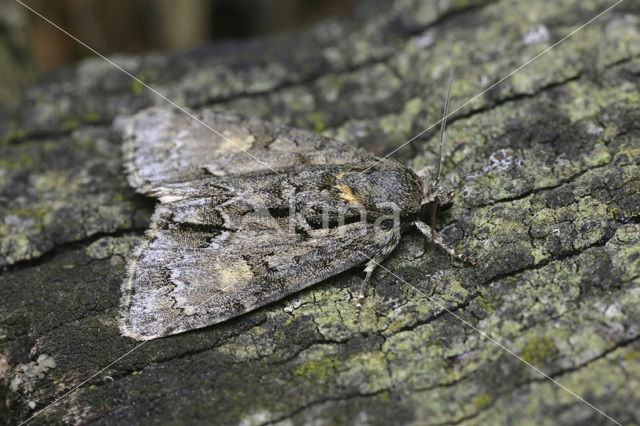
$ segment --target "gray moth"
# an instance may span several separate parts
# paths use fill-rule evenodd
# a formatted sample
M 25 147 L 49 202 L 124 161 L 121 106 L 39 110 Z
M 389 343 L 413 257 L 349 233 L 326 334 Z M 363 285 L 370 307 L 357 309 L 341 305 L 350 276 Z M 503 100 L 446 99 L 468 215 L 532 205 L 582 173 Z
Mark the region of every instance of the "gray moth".
M 130 185 L 139 192 L 158 199 L 150 227 L 129 261 L 122 291 L 119 326 L 122 334 L 140 340 L 153 339 L 215 324 L 248 312 L 359 265 L 364 265 L 365 276 L 356 309 L 358 314 L 365 287 L 377 264 L 393 251 L 405 229 L 414 225 L 431 241 L 456 257 L 467 260 L 444 245 L 439 235 L 423 219 L 431 205 L 450 203 L 453 194 L 440 188 L 437 179 L 425 180 L 409 168 L 391 158 L 379 158 L 362 149 L 306 131 L 286 127 L 255 119 L 208 111 L 201 112 L 196 120 L 179 110 L 152 108 L 130 117 L 123 126 L 125 167 Z M 198 121 L 220 130 L 220 134 L 213 133 Z

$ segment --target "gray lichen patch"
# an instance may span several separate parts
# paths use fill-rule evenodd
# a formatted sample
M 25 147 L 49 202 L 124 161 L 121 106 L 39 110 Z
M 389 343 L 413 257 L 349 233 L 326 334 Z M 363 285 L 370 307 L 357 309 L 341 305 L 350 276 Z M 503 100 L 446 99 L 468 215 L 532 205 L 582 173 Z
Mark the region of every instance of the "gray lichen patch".
M 16 393 L 19 392 L 26 394 L 33 392 L 35 388 L 37 380 L 44 378 L 45 374 L 51 369 L 53 369 L 57 366 L 54 358 L 47 354 L 40 354 L 36 360 L 26 364 L 20 364 L 15 367 L 10 383 L 9 387 L 11 391 Z
M 137 236 L 128 236 L 123 238 L 107 237 L 100 238 L 89 245 L 86 249 L 88 256 L 92 259 L 102 260 L 117 256 L 124 260 L 130 255 L 132 251 L 140 242 L 140 238 Z
M 637 224 L 627 224 L 617 229 L 614 237 L 607 242 L 605 248 L 611 259 L 612 264 L 621 281 L 628 282 L 637 282 L 640 275 L 640 226 Z

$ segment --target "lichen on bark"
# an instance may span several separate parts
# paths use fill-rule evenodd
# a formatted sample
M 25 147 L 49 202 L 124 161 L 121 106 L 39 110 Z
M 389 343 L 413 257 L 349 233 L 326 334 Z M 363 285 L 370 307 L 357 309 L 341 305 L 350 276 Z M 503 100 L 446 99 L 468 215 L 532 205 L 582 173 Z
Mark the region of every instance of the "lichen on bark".
M 456 190 L 456 201 L 437 223 L 448 243 L 479 261 L 476 269 L 427 249 L 419 235 L 410 233 L 376 274 L 365 300 L 361 324 L 354 324 L 354 296 L 362 275 L 357 268 L 267 307 L 219 325 L 146 343 L 33 420 L 37 423 L 139 423 L 306 424 L 315 420 L 330 423 L 399 424 L 604 423 L 606 418 L 477 332 L 487 335 L 623 424 L 639 423 L 640 365 L 640 108 L 640 6 L 625 2 L 456 113 L 449 121 L 447 144 L 454 151 L 444 168 L 444 182 Z M 94 58 L 45 76 L 26 93 L 18 117 L 0 143 L 0 275 L 0 390 L 5 400 L 0 412 L 9 424 L 24 420 L 138 344 L 117 333 L 118 300 L 126 259 L 147 225 L 154 201 L 134 195 L 123 176 L 118 135 L 110 129 L 113 118 L 162 102 L 105 62 Z M 457 65 L 451 103 L 454 109 L 610 5 L 604 1 L 426 1 L 363 1 L 352 20 L 324 22 L 301 32 L 185 52 L 115 58 L 117 62 L 182 105 L 235 112 L 314 130 L 385 154 L 439 119 L 450 61 Z M 434 163 L 437 151 L 435 127 L 395 154 L 416 169 Z M 30 387 L 10 387 L 11 382 L 45 353 L 55 366 L 29 377 Z

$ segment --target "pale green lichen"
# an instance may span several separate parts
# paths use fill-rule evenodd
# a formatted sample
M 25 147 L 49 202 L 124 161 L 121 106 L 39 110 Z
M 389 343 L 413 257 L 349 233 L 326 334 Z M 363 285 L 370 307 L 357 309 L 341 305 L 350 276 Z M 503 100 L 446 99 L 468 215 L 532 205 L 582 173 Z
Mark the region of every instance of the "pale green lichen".
M 480 395 L 473 399 L 473 403 L 477 408 L 481 410 L 491 405 L 491 404 L 494 400 L 494 398 L 491 394 L 485 393 Z
M 344 360 L 337 355 L 336 348 L 331 345 L 317 345 L 303 352 L 299 357 L 298 365 L 293 372 L 293 375 L 306 381 L 324 382 L 335 376 L 336 372 L 343 365 Z
M 310 361 L 300 366 L 294 371 L 294 375 L 303 377 L 306 380 L 314 380 L 325 381 L 335 374 L 335 367 L 342 365 L 342 360 L 328 358 L 316 361 Z
M 239 362 L 244 361 L 255 360 L 272 355 L 277 349 L 280 342 L 279 336 L 274 336 L 273 332 L 269 329 L 261 326 L 256 326 L 232 342 L 224 343 L 218 346 L 219 352 L 231 357 Z
M 29 169 L 34 167 L 35 163 L 33 156 L 25 153 L 15 156 L 7 156 L 0 159 L 0 168 L 11 170 L 24 170 Z
M 386 353 L 379 351 L 370 351 L 355 355 L 346 360 L 339 365 L 331 365 L 332 368 L 337 367 L 338 373 L 336 377 L 336 382 L 340 385 L 346 387 L 356 387 L 360 393 L 372 393 L 387 389 L 391 386 L 391 377 L 388 375 Z
M 309 127 L 313 128 L 315 132 L 321 133 L 322 131 L 326 129 L 326 124 L 324 114 L 321 112 L 309 112 L 302 118 L 312 124 L 309 126 L 303 126 L 305 127 Z
M 68 116 L 70 117 L 63 118 L 63 119 L 60 124 L 61 129 L 65 131 L 70 131 L 75 129 L 79 127 L 82 123 L 81 119 L 77 117 Z
M 8 130 L 3 134 L 0 143 L 3 145 L 5 145 L 12 141 L 24 138 L 28 133 L 26 129 L 20 128 L 16 123 L 12 123 Z
M 106 259 L 112 256 L 119 256 L 124 259 L 128 257 L 136 245 L 140 243 L 141 238 L 137 236 L 127 236 L 125 237 L 104 237 L 97 240 L 92 243 L 86 248 L 86 252 L 89 257 L 93 259 Z
M 480 305 L 486 312 L 490 314 L 496 311 L 500 303 L 500 294 L 491 292 L 487 289 L 483 289 L 477 299 Z
M 640 225 L 636 224 L 627 224 L 617 229 L 614 238 L 607 243 L 606 249 L 616 270 L 621 274 L 621 278 L 627 281 L 635 279 L 640 276 Z
M 558 356 L 558 350 L 552 338 L 548 337 L 542 337 L 530 340 L 522 350 L 520 354 L 520 357 L 527 362 L 537 366 L 541 366 L 551 362 L 554 358 Z
M 88 111 L 83 117 L 83 121 L 89 123 L 97 123 L 101 121 L 102 117 L 100 113 L 96 111 Z
M 153 85 L 153 83 L 157 78 L 157 72 L 153 69 L 143 69 L 136 75 L 136 79 L 132 79 L 130 83 L 130 89 L 133 95 L 137 96 L 141 94 L 145 88 L 145 85 Z

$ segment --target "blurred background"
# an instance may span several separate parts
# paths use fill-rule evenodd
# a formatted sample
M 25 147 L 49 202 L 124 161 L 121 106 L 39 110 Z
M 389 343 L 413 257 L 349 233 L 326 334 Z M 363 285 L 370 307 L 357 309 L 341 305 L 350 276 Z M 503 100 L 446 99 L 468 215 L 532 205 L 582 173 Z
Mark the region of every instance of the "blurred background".
M 245 39 L 301 28 L 328 17 L 346 17 L 351 14 L 356 0 L 102 0 L 20 0 L 103 54 L 124 53 L 133 54 L 151 50 L 183 49 L 222 39 Z M 23 88 L 39 74 L 53 68 L 77 61 L 93 54 L 14 0 L 0 0 L 0 116 L 17 106 Z

